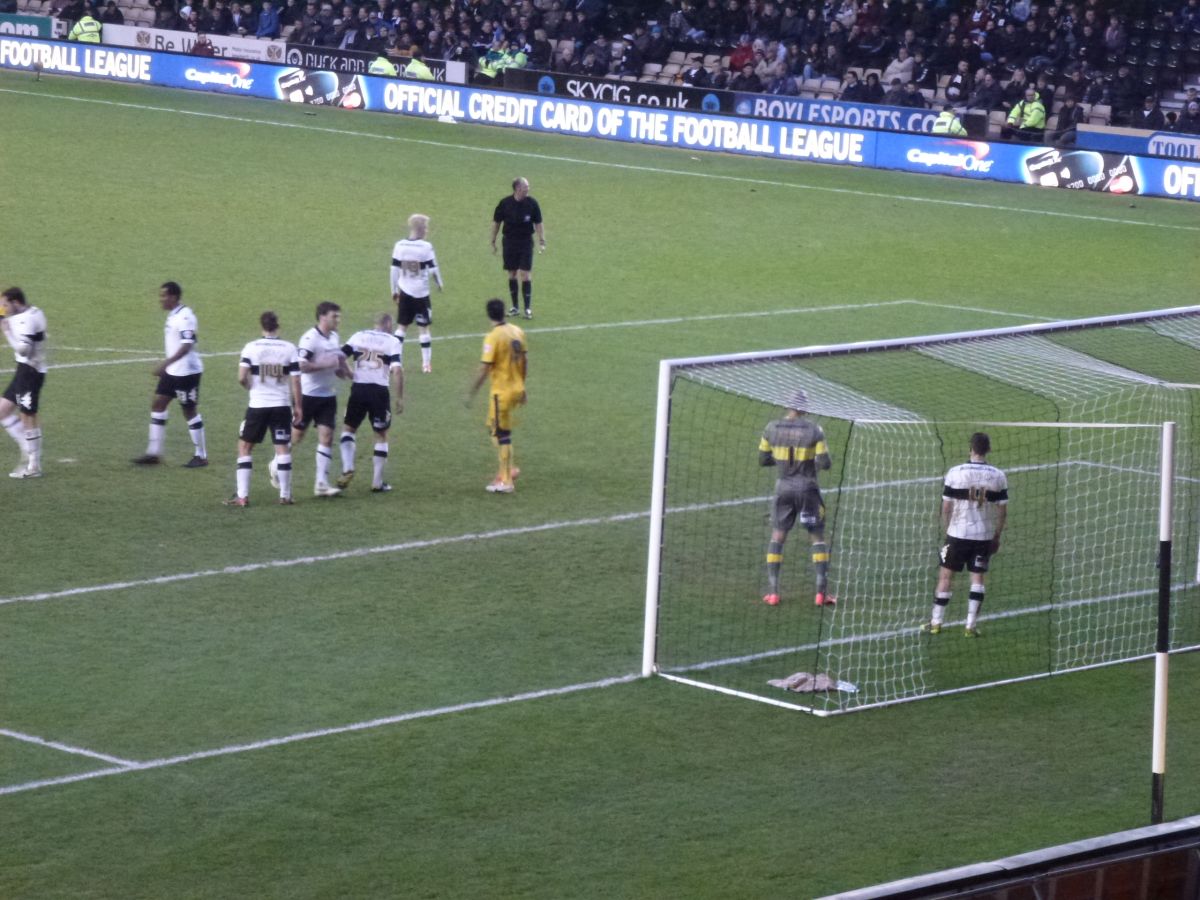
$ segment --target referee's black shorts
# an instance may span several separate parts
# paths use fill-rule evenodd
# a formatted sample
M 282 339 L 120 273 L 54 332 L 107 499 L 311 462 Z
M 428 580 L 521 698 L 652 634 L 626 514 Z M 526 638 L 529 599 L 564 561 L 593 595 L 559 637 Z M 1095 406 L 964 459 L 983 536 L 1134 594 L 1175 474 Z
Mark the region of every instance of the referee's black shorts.
M 505 271 L 531 271 L 533 264 L 533 238 L 531 236 L 524 238 L 503 238 L 502 245 L 503 264 Z

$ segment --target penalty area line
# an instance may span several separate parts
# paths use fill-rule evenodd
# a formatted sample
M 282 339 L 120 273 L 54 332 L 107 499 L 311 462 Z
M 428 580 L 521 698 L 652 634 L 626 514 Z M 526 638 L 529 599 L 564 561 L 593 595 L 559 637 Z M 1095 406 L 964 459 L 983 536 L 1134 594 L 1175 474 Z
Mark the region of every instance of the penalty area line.
M 238 754 L 348 733 L 366 731 L 413 721 L 599 689 L 633 682 L 642 678 L 639 672 L 597 680 L 420 710 L 332 727 L 311 730 L 268 739 L 231 745 L 174 756 L 139 762 L 123 762 L 118 766 L 54 778 L 44 779 L 0 787 L 1 796 L 130 772 L 155 770 L 207 759 Z
M 110 763 L 126 768 L 137 766 L 135 762 L 110 755 L 29 734 L 8 729 L 0 728 L 0 736 L 56 750 L 75 755 L 79 755 Z
M 285 128 L 349 137 L 355 137 L 432 147 L 444 150 L 455 150 L 595 167 L 650 174 L 695 178 L 776 188 L 813 191 L 849 196 L 1027 215 L 1035 215 L 1111 224 L 1197 232 L 1200 227 L 1070 212 L 892 193 L 706 172 L 698 172 L 655 166 L 639 165 L 440 141 L 284 121 L 68 95 L 54 95 L 12 88 L 0 88 L 0 92 L 37 98 L 96 104 L 152 112 L 158 112 L 270 127 Z M 681 150 L 685 148 L 658 145 L 659 149 Z M 468 123 L 486 125 L 490 123 Z

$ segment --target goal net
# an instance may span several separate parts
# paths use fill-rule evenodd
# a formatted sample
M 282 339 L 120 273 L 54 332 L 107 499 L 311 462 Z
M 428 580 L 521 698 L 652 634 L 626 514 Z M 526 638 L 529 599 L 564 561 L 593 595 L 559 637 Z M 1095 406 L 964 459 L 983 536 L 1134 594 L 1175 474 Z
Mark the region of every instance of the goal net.
M 675 361 L 661 363 L 643 661 L 644 673 L 818 714 L 831 714 L 1117 663 L 1153 654 L 1156 626 L 1163 422 L 1174 422 L 1172 610 L 1172 649 L 1200 648 L 1198 552 L 1200 525 L 1200 306 L 1149 313 L 863 344 Z M 931 615 L 944 533 L 941 520 L 943 480 L 950 467 L 968 460 L 970 437 L 977 431 L 991 436 L 989 462 L 1006 473 L 1009 497 L 1002 546 L 990 562 L 975 639 L 964 639 L 969 576 L 956 574 L 940 633 L 922 632 Z M 802 390 L 806 417 L 822 427 L 832 466 L 818 474 L 825 510 L 823 541 L 828 550 L 828 595 L 838 602 L 815 606 L 817 564 L 809 530 L 797 521 L 780 551 L 778 606 L 764 603 L 776 468 L 760 466 L 759 441 L 768 423 L 781 417 Z

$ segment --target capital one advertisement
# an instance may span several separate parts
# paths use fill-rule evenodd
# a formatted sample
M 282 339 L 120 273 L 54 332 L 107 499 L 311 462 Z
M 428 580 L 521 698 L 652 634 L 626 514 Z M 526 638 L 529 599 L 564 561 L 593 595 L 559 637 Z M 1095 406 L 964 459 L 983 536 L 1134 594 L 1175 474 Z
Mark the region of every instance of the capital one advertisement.
M 922 135 L 837 128 L 784 121 L 766 121 L 684 110 L 629 107 L 550 96 L 515 94 L 448 85 L 251 62 L 0 36 L 0 67 L 253 96 L 315 106 L 330 106 L 479 123 L 689 149 L 880 168 L 1063 188 L 1200 200 L 1200 165 L 1121 154 L 940 138 Z

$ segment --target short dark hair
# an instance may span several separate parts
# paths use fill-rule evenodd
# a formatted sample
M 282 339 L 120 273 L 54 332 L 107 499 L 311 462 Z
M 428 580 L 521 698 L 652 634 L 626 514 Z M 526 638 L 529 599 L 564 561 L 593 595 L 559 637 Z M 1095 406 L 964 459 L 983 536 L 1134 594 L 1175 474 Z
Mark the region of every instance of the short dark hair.
M 161 286 L 161 290 L 165 291 L 170 296 L 177 298 L 182 298 L 182 289 L 180 285 L 173 281 L 166 281 Z
M 315 314 L 317 319 L 330 312 L 337 312 L 341 310 L 341 307 L 337 304 L 331 301 L 323 301 L 317 305 Z
M 263 330 L 269 332 L 277 331 L 279 327 L 279 319 L 275 312 L 271 311 L 264 311 L 260 317 L 260 323 Z
M 970 439 L 970 447 L 973 453 L 980 456 L 985 456 L 989 453 L 991 448 L 989 435 L 982 432 L 975 432 Z
M 490 320 L 500 323 L 504 322 L 506 313 L 504 302 L 498 298 L 491 298 L 486 303 L 486 311 Z
M 4 291 L 0 296 L 7 300 L 19 303 L 23 306 L 28 305 L 23 291 L 18 287 L 12 287 Z

